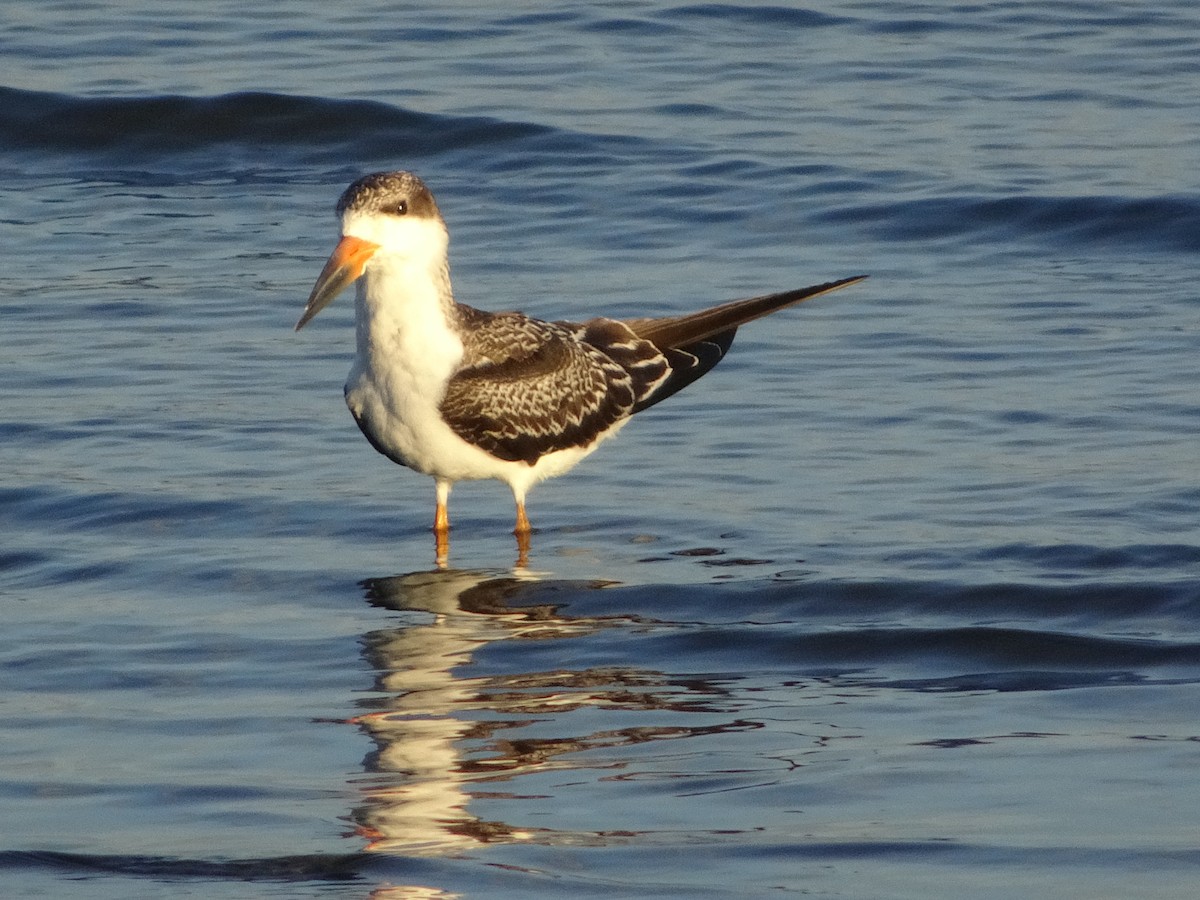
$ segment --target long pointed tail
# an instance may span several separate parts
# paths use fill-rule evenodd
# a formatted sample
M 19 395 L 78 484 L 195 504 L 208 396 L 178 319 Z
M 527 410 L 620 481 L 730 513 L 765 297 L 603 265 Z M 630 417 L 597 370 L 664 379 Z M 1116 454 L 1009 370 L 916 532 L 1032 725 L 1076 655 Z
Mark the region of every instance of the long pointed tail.
M 814 286 L 734 301 L 694 313 L 670 317 L 627 320 L 626 324 L 640 337 L 663 349 L 683 347 L 706 339 L 789 306 L 848 286 L 864 280 L 868 276 L 860 275 Z

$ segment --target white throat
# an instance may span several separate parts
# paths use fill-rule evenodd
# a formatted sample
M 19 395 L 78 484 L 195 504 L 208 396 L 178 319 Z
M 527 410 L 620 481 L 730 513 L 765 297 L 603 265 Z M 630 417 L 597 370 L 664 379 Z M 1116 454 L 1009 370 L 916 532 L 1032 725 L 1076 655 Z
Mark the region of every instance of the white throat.
M 452 369 L 462 357 L 462 345 L 452 325 L 453 306 L 448 269 L 444 261 L 434 271 L 421 262 L 380 251 L 369 263 L 366 271 L 356 286 L 356 343 L 359 360 L 386 352 L 395 360 L 411 364 L 423 359 L 429 362 L 440 360 Z

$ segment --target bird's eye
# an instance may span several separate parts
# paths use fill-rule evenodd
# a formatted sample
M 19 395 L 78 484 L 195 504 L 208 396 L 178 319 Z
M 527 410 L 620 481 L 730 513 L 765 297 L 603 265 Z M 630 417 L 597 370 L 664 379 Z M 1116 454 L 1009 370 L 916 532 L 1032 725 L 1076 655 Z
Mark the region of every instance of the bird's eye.
M 401 200 L 386 205 L 382 207 L 382 212 L 389 215 L 400 216 L 406 215 L 408 211 L 408 205 L 405 200 Z

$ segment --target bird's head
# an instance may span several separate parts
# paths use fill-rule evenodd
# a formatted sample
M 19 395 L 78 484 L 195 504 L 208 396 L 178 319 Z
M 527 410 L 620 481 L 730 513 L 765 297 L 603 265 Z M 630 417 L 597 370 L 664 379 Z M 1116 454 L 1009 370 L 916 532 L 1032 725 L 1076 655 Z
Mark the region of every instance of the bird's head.
M 448 238 L 444 223 L 432 194 L 421 180 L 411 173 L 401 171 L 367 175 L 351 184 L 339 199 L 336 209 L 341 222 L 342 237 L 317 279 L 296 329 L 300 329 L 335 298 L 341 291 L 364 274 L 372 260 L 379 257 L 413 263 L 438 265 L 444 262 Z

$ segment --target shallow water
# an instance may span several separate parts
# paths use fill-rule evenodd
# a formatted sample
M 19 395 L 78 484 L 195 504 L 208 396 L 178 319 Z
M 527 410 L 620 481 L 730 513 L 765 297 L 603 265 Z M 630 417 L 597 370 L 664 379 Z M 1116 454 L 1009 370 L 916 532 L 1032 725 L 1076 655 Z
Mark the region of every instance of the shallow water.
M 0 333 L 0 597 L 6 626 L 0 639 L 0 887 L 11 897 L 516 896 L 1171 897 L 1191 895 L 1200 863 L 1196 681 L 1200 678 L 1195 255 L 1200 239 L 1194 87 L 1200 15 L 1180 1 L 1143 13 L 1094 2 L 974 7 L 848 3 L 826 8 L 611 3 L 499 14 L 456 3 L 431 10 L 200 2 L 177 8 L 68 3 L 9 12 L 0 118 L 6 327 Z M 493 483 L 455 488 L 451 570 L 433 570 L 432 484 L 378 457 L 359 436 L 339 397 L 351 350 L 352 305 L 343 299 L 297 336 L 290 330 L 335 235 L 333 201 L 361 172 L 401 166 L 423 174 L 449 220 L 458 299 L 555 318 L 657 313 L 869 271 L 870 281 L 746 329 L 715 373 L 639 419 L 569 476 L 533 492 L 534 552 L 517 570 L 507 489 Z

